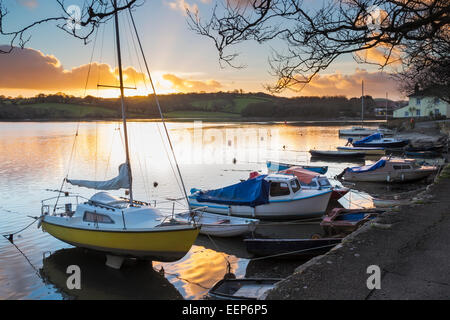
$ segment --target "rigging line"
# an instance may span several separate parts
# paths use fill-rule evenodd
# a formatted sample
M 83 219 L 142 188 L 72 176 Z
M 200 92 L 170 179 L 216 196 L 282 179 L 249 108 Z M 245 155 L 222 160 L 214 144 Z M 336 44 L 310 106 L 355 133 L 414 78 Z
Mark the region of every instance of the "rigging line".
M 34 270 L 36 274 L 39 278 L 45 282 L 45 281 L 41 275 L 40 275 L 39 271 L 33 264 L 21 249 L 13 242 L 9 241 L 19 252 L 26 260 L 28 263 Z
M 164 142 L 164 138 L 162 133 L 160 127 L 159 123 L 155 124 L 162 141 L 163 148 L 166 154 L 170 166 L 175 178 L 175 180 L 180 191 L 183 193 L 183 188 L 180 182 L 174 167 L 166 145 Z M 148 91 L 147 82 L 141 63 L 141 59 L 139 57 L 138 50 L 137 48 L 135 39 L 133 33 L 131 37 L 139 67 L 139 71 L 140 71 L 142 75 L 143 81 L 146 91 Z M 132 30 L 131 24 L 130 17 L 131 16 L 127 15 L 127 21 L 129 25 L 129 30 Z
M 188 207 L 190 207 L 187 192 L 176 157 L 172 144 L 164 118 L 159 102 L 152 78 L 150 72 L 149 68 L 143 49 L 137 29 L 134 20 L 130 6 L 128 9 L 131 19 L 136 36 L 140 49 L 147 71 L 148 76 L 153 90 L 153 94 L 155 99 L 156 104 L 158 108 L 162 122 L 164 126 L 165 131 L 172 153 L 180 179 L 183 187 L 183 191 L 185 196 Z M 128 4 L 128 1 L 125 2 Z

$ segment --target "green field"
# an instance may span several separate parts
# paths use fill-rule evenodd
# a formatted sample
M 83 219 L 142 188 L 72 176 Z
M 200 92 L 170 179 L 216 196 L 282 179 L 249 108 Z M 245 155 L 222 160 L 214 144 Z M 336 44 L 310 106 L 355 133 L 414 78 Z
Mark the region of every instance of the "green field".
M 100 114 L 106 117 L 114 117 L 118 113 L 111 109 L 95 106 L 87 106 L 71 104 L 55 103 L 39 103 L 41 104 L 20 105 L 16 107 L 23 109 L 30 108 L 41 113 L 45 113 L 63 115 L 68 118 L 76 118 L 81 117 L 81 118 Z

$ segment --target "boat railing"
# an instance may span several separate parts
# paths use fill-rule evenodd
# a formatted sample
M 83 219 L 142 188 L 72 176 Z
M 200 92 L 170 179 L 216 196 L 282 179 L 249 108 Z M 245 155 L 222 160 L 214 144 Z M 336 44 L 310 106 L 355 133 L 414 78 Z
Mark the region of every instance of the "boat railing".
M 72 195 L 66 194 L 62 197 L 60 196 L 56 196 L 42 200 L 41 201 L 41 215 L 66 215 L 71 216 L 74 212 L 74 206 L 76 207 L 79 203 L 88 200 L 88 199 L 80 195 Z

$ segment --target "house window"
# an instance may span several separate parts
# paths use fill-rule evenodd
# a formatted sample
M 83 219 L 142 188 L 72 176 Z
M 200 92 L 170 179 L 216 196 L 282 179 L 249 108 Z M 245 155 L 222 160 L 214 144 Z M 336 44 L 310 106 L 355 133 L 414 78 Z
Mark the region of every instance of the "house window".
M 114 222 L 109 216 L 92 212 L 85 211 L 83 218 L 83 221 L 87 222 L 102 223 L 114 224 Z
M 440 99 L 436 97 L 435 99 L 434 97 L 434 102 L 435 104 L 439 104 L 440 100 Z
M 421 98 L 417 98 L 416 101 L 416 105 L 421 105 Z
M 435 115 L 439 115 L 440 113 L 439 109 L 435 109 L 435 111 L 434 109 Z
M 290 194 L 290 190 L 288 184 L 283 182 L 282 183 L 278 182 L 271 182 L 270 187 L 270 196 L 274 197 L 279 196 L 283 196 L 288 195 Z
M 417 108 L 416 112 L 416 116 L 420 116 L 420 112 L 421 113 L 419 108 L 418 110 Z
M 407 111 L 405 111 L 404 114 L 405 117 L 408 117 L 409 116 L 409 112 Z

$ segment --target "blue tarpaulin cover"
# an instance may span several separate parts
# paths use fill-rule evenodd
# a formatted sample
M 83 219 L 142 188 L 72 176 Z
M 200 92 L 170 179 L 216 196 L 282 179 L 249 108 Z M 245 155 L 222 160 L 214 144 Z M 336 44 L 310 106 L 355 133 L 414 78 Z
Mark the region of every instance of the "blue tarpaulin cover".
M 255 178 L 244 181 L 233 185 L 218 189 L 205 191 L 200 191 L 196 199 L 199 202 L 209 202 L 221 204 L 255 206 L 268 203 L 270 184 L 271 183 L 263 179 L 268 175 L 262 175 Z
M 359 173 L 363 172 L 367 172 L 375 170 L 384 166 L 387 160 L 381 159 L 375 163 L 371 165 L 364 165 L 366 166 L 348 168 L 346 169 L 350 172 L 355 172 Z
M 371 142 L 375 140 L 379 140 L 383 138 L 383 135 L 380 133 L 376 133 L 374 134 L 373 134 L 360 140 L 354 142 L 353 145 L 363 144 L 366 143 Z

